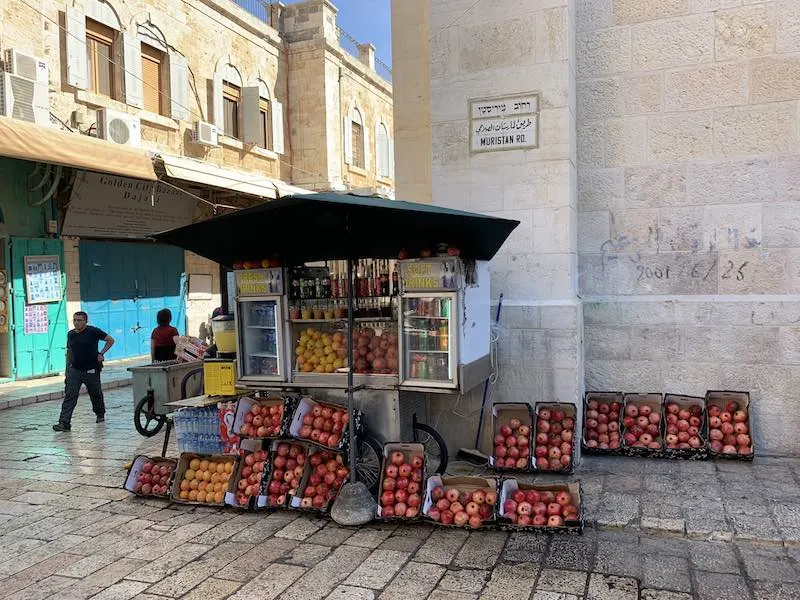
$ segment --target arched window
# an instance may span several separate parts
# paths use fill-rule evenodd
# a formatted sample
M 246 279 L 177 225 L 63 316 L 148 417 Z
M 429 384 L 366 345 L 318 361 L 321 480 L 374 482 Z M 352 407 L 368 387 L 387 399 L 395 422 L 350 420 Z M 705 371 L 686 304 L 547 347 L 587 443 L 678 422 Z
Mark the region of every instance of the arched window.
M 213 90 L 214 122 L 218 129 L 226 135 L 236 139 L 240 138 L 240 104 L 242 96 L 242 77 L 238 70 L 231 64 L 227 62 L 219 63 L 213 79 Z
M 85 10 L 67 5 L 65 13 L 66 22 L 67 76 L 69 84 L 80 89 L 85 89 L 93 93 L 116 99 L 120 99 L 124 93 L 122 82 L 126 71 L 130 65 L 115 65 L 115 57 L 120 49 L 125 50 L 131 36 L 123 33 L 119 17 L 114 9 L 109 3 L 99 0 L 87 0 Z
M 366 131 L 360 111 L 354 107 L 349 113 L 344 125 L 345 131 L 345 159 L 346 163 L 361 169 L 366 169 L 366 145 L 365 141 L 366 137 Z

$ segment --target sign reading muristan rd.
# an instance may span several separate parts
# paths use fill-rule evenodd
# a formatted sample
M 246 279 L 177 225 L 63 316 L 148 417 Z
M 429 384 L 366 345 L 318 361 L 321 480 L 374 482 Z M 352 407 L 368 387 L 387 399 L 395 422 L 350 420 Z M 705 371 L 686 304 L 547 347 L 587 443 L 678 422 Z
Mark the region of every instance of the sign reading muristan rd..
M 470 149 L 472 153 L 508 150 L 538 148 L 539 93 L 469 100 L 470 118 Z

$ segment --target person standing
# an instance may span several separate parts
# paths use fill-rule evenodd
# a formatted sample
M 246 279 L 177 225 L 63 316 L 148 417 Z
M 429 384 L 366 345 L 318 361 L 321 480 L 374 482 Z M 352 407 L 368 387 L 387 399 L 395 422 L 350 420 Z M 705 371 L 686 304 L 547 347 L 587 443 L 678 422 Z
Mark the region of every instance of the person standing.
M 154 361 L 167 361 L 176 359 L 176 345 L 174 338 L 180 335 L 178 330 L 170 324 L 172 316 L 170 309 L 162 309 L 157 314 L 157 327 L 151 332 L 151 359 Z
M 71 430 L 71 421 L 81 387 L 84 384 L 90 397 L 97 424 L 104 422 L 105 407 L 100 377 L 104 356 L 114 344 L 114 339 L 101 329 L 88 325 L 88 316 L 86 312 L 78 311 L 73 316 L 74 329 L 69 331 L 67 341 L 65 393 L 58 424 L 53 425 L 53 430 L 62 432 Z M 98 352 L 98 345 L 101 340 L 105 342 L 104 348 Z

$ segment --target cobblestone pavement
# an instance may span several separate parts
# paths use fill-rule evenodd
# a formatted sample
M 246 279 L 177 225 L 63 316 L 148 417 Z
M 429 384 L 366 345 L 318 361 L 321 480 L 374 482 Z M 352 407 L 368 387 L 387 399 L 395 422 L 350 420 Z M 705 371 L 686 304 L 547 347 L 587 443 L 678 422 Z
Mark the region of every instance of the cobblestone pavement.
M 177 505 L 153 499 L 137 499 L 120 488 L 126 464 L 136 452 L 152 452 L 161 445 L 160 436 L 146 441 L 133 431 L 131 389 L 121 388 L 107 393 L 107 423 L 96 426 L 86 397 L 81 398 L 71 433 L 59 435 L 50 429 L 60 406 L 56 401 L 3 410 L 0 419 L 0 597 L 17 600 L 95 598 L 109 600 L 178 598 L 212 600 L 219 598 L 308 600 L 344 599 L 417 600 L 523 599 L 544 600 L 794 600 L 800 598 L 800 484 L 800 460 L 758 459 L 755 464 L 651 461 L 640 459 L 587 459 L 576 476 L 583 481 L 588 525 L 583 536 L 468 531 L 430 527 L 370 525 L 359 529 L 340 528 L 329 520 L 286 511 L 262 514 Z

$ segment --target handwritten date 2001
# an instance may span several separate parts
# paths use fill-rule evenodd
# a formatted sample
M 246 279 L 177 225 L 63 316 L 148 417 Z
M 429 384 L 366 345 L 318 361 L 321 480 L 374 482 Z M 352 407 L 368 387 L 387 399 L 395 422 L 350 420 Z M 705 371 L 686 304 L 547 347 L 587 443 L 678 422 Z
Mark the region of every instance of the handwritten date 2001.
M 646 279 L 669 279 L 670 275 L 670 266 L 663 267 L 652 267 L 641 265 L 636 265 L 638 273 L 637 282 Z

